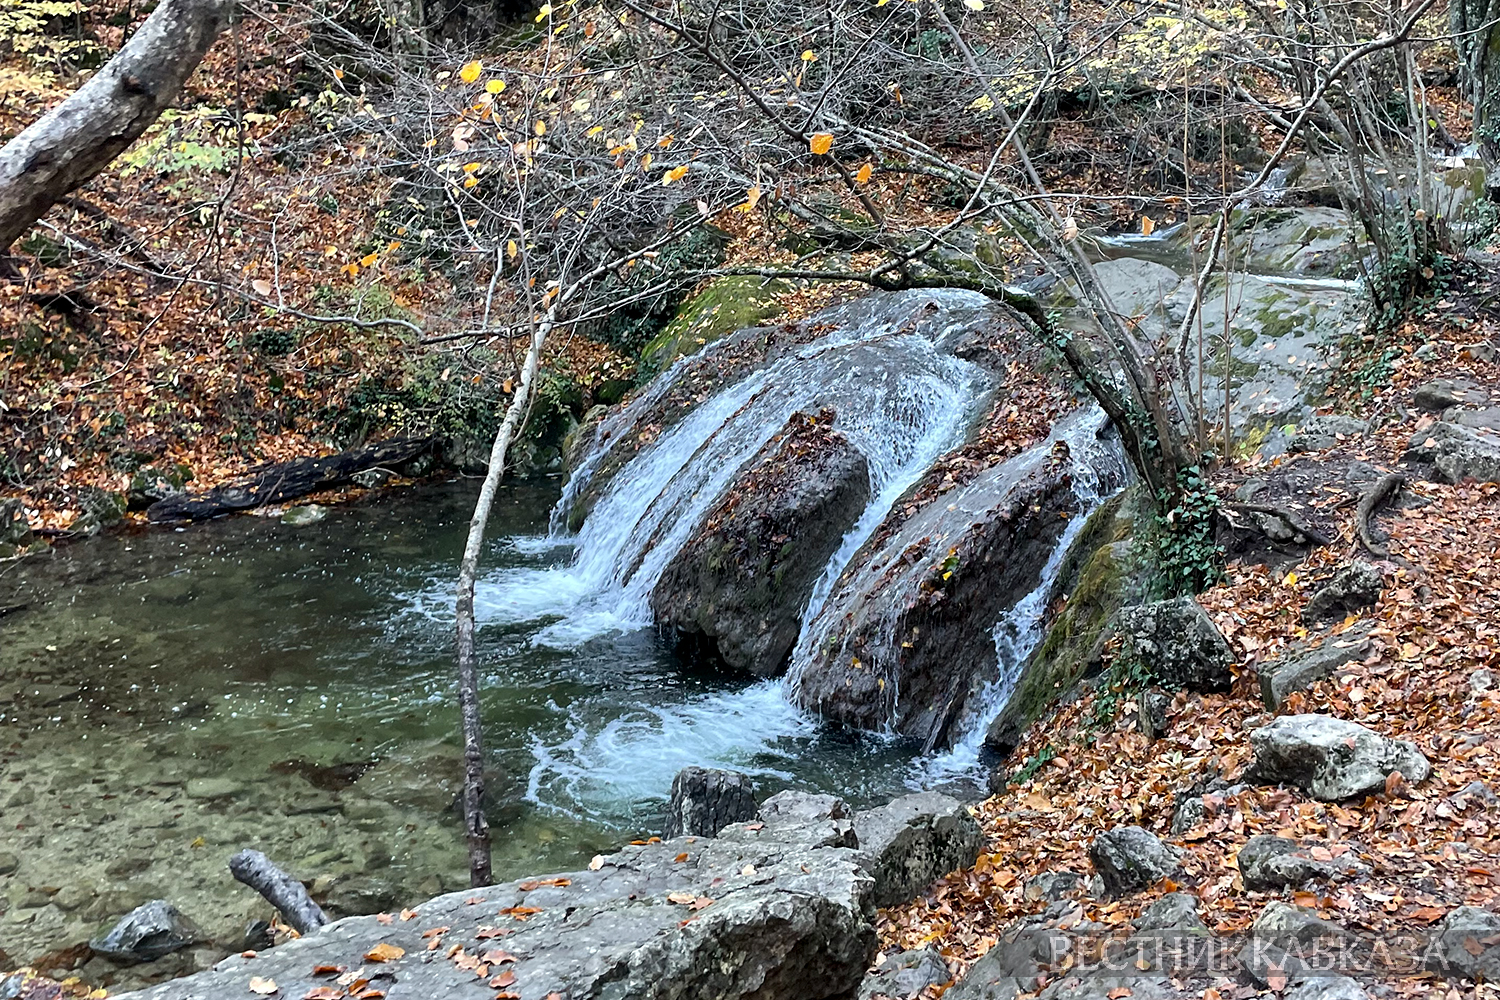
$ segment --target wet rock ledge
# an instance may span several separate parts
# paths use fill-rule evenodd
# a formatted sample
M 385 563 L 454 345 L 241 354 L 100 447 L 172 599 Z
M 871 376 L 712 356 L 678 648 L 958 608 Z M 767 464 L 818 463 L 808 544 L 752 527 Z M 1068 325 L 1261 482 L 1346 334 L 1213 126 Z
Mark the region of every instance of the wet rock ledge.
M 371 989 L 392 1000 L 495 1000 L 667 998 L 756 998 L 760 1000 L 817 1000 L 854 995 L 876 951 L 875 906 L 917 890 L 948 871 L 973 864 L 981 845 L 980 829 L 963 804 L 926 792 L 856 815 L 837 797 L 784 791 L 761 803 L 758 819 L 730 824 L 713 837 L 691 835 L 630 846 L 617 854 L 597 857 L 586 870 L 443 895 L 396 915 L 352 917 L 269 951 L 232 956 L 206 972 L 125 995 L 133 1000 L 214 1000 L 236 996 L 350 996 Z M 674 802 L 676 815 L 694 812 Z

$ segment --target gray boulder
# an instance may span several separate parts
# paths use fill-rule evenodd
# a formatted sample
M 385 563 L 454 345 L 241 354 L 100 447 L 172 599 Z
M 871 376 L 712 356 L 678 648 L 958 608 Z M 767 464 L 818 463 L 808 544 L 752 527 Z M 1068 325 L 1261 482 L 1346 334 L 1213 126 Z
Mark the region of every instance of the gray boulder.
M 1422 409 L 1439 413 L 1452 407 L 1466 405 L 1483 405 L 1489 402 L 1489 393 L 1479 383 L 1467 378 L 1440 378 L 1424 383 L 1412 391 L 1412 404 Z
M 951 871 L 972 866 L 979 854 L 984 839 L 978 823 L 959 800 L 931 791 L 904 796 L 878 808 L 857 813 L 854 824 L 860 851 L 867 859 L 867 868 L 875 879 L 874 898 L 877 906 L 895 905 L 913 899 L 930 883 Z
M 384 924 L 375 917 L 351 917 L 251 958 L 235 955 L 209 971 L 128 994 L 133 1000 L 204 1000 L 245 995 L 251 975 L 274 980 L 283 997 L 301 997 L 328 980 L 312 973 L 316 965 L 365 966 L 376 986 L 408 997 L 489 998 L 495 996 L 451 948 L 479 957 L 496 948 L 517 958 L 488 958 L 495 972 L 513 974 L 512 991 L 531 999 L 555 992 L 571 998 L 663 1000 L 754 997 L 758 1000 L 819 1000 L 855 994 L 876 951 L 872 882 L 853 851 L 838 847 L 813 847 L 782 837 L 770 823 L 729 826 L 713 839 L 679 839 L 632 847 L 596 861 L 589 869 L 546 880 L 527 880 L 448 894 L 414 906 L 417 918 Z M 378 963 L 362 958 L 381 943 L 393 947 L 390 960 Z M 442 950 L 427 950 L 434 937 Z
M 168 901 L 157 899 L 141 905 L 117 921 L 113 927 L 89 942 L 89 947 L 96 953 L 122 963 L 150 962 L 204 940 L 204 936 L 193 923 Z
M 1378 601 L 1384 585 L 1379 569 L 1365 561 L 1354 561 L 1337 571 L 1328 583 L 1315 592 L 1305 608 L 1302 617 L 1305 624 L 1314 624 L 1360 612 L 1374 606 Z
M 1302 422 L 1296 433 L 1292 435 L 1288 443 L 1288 450 L 1294 452 L 1318 451 L 1333 447 L 1346 439 L 1361 437 L 1367 433 L 1369 428 L 1368 422 L 1344 415 L 1331 414 L 1313 416 Z
M 868 502 L 870 478 L 866 459 L 846 437 L 833 429 L 835 413 L 829 408 L 815 415 L 794 412 L 785 426 L 739 472 L 663 572 L 650 598 L 657 624 L 672 629 L 682 639 L 710 645 L 727 665 L 765 678 L 781 672 L 798 637 L 802 611 L 823 568 Z
M 1310 973 L 1319 971 L 1319 967 L 1341 955 L 1347 962 L 1360 943 L 1344 928 L 1300 908 L 1281 902 L 1273 902 L 1267 905 L 1250 928 L 1250 939 L 1237 955 L 1241 967 L 1260 984 L 1266 985 L 1281 977 L 1294 983 Z
M 1477 907 L 1463 906 L 1451 911 L 1436 928 L 1435 946 L 1429 950 L 1427 965 L 1430 970 L 1444 976 L 1460 975 L 1470 979 L 1493 982 L 1500 978 L 1500 915 Z
M 1293 840 L 1272 835 L 1259 835 L 1249 839 L 1239 852 L 1238 865 L 1245 888 L 1255 891 L 1272 891 L 1290 887 L 1299 887 L 1313 880 L 1327 881 L 1368 872 L 1368 868 L 1351 851 L 1321 859 L 1314 857 L 1314 846 L 1304 846 Z
M 1082 875 L 1071 871 L 1046 872 L 1024 882 L 1023 893 L 1027 900 L 1043 900 L 1050 903 L 1062 899 L 1082 885 L 1084 879 Z
M 779 838 L 819 846 L 856 847 L 858 843 L 853 821 L 853 811 L 844 800 L 834 795 L 809 793 L 789 790 L 774 794 L 760 805 L 761 825 Z
M 1323 801 L 1337 801 L 1382 790 L 1389 775 L 1397 771 L 1413 785 L 1430 775 L 1431 765 L 1412 742 L 1384 737 L 1358 724 L 1324 715 L 1309 714 L 1280 717 L 1250 734 L 1254 756 L 1246 777 L 1259 784 L 1289 784 Z
M 1201 607 L 1188 596 L 1120 609 L 1116 618 L 1116 626 L 1124 641 L 1120 656 L 1137 659 L 1152 678 L 1166 688 L 1200 691 L 1227 691 L 1232 681 L 1229 666 L 1234 658 L 1226 640 Z
M 752 821 L 758 817 L 759 811 L 750 777 L 737 772 L 688 766 L 675 776 L 671 789 L 663 837 L 668 839 L 687 835 L 712 837 L 731 823 Z
M 1149 831 L 1137 826 L 1122 826 L 1100 833 L 1089 847 L 1090 858 L 1103 881 L 1106 892 L 1112 895 L 1120 895 L 1145 889 L 1176 870 L 1183 853 L 1181 849 L 1167 845 Z
M 1500 482 L 1500 436 L 1483 430 L 1466 427 L 1454 422 L 1442 421 L 1423 431 L 1418 431 L 1410 440 L 1402 461 L 1431 469 L 1430 477 L 1439 482 L 1458 483 L 1470 478 L 1483 482 Z
M 879 997 L 894 1000 L 906 1000 L 917 995 L 926 987 L 947 983 L 951 977 L 946 963 L 940 953 L 930 947 L 903 952 L 886 960 L 877 970 L 866 977 L 859 990 L 859 1000 L 874 1000 Z
M 1210 937 L 1210 931 L 1197 912 L 1198 899 L 1187 892 L 1175 892 L 1164 895 L 1145 909 L 1133 925 L 1137 933 L 1158 932 L 1174 932 L 1178 934 L 1196 937 Z
M 1304 690 L 1316 682 L 1332 675 L 1335 670 L 1347 664 L 1364 661 L 1372 646 L 1369 626 L 1357 626 L 1340 635 L 1327 637 L 1319 647 L 1289 651 L 1279 659 L 1262 664 L 1258 669 L 1262 698 L 1268 710 L 1278 711 L 1288 695 L 1296 691 Z

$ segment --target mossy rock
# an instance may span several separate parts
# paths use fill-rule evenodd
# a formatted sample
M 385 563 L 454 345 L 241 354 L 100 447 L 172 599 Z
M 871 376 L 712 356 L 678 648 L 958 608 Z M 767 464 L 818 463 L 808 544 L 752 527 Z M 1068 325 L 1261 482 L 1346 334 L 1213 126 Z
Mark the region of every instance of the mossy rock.
M 1032 722 L 1039 718 L 1055 701 L 1069 693 L 1097 655 L 1108 624 L 1119 609 L 1142 598 L 1149 573 L 1142 546 L 1135 544 L 1135 525 L 1149 518 L 1148 499 L 1140 486 L 1129 487 L 1095 512 L 1070 549 L 1054 590 L 1054 598 L 1067 594 L 1067 604 L 1051 622 L 1043 641 L 1029 659 L 1007 703 L 990 728 L 984 742 L 993 749 L 1007 754 Z
M 733 275 L 714 279 L 687 299 L 667 326 L 641 350 L 643 364 L 656 369 L 665 368 L 678 358 L 695 353 L 710 342 L 739 329 L 758 325 L 781 314 L 784 309 L 775 296 L 790 290 L 790 284 L 777 280 L 768 281 L 753 275 Z

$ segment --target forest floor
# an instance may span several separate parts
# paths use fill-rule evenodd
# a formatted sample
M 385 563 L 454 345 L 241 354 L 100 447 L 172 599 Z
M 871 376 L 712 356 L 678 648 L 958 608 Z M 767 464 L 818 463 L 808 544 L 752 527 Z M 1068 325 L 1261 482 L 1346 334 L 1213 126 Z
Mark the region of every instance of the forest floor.
M 1091 898 L 1083 886 L 1072 893 L 1082 919 L 1123 926 L 1167 891 L 1187 890 L 1199 896 L 1204 921 L 1219 934 L 1244 930 L 1270 900 L 1286 898 L 1350 929 L 1377 935 L 1429 927 L 1458 905 L 1493 908 L 1500 897 L 1500 811 L 1491 786 L 1500 763 L 1500 631 L 1500 484 L 1446 485 L 1409 478 L 1409 502 L 1379 519 L 1390 536 L 1388 557 L 1375 560 L 1388 586 L 1375 608 L 1324 629 L 1308 628 L 1300 617 L 1308 598 L 1341 566 L 1366 555 L 1357 536 L 1356 507 L 1342 490 L 1329 488 L 1319 513 L 1333 523 L 1332 544 L 1275 573 L 1261 565 L 1231 564 L 1223 581 L 1198 597 L 1236 652 L 1235 682 L 1228 694 L 1177 694 L 1170 708 L 1168 734 L 1153 741 L 1138 730 L 1139 704 L 1100 705 L 1119 692 L 1092 690 L 1033 725 L 1008 763 L 1020 779 L 977 809 L 989 843 L 975 868 L 953 874 L 911 904 L 882 912 L 881 943 L 887 951 L 936 946 L 959 976 L 1009 924 L 1048 906 L 1026 884 L 1039 875 L 1067 870 L 1090 877 L 1088 847 L 1095 834 L 1119 824 L 1137 824 L 1186 849 L 1182 874 L 1143 893 L 1114 900 Z M 1289 698 L 1279 713 L 1322 713 L 1362 723 L 1383 734 L 1413 741 L 1433 763 L 1433 775 L 1416 787 L 1397 781 L 1384 793 L 1344 804 L 1322 803 L 1291 789 L 1259 787 L 1207 798 L 1203 822 L 1180 836 L 1170 832 L 1177 798 L 1219 778 L 1233 784 L 1251 758 L 1249 733 L 1272 718 L 1262 700 L 1256 669 L 1293 646 L 1333 642 L 1359 622 L 1374 622 L 1370 655 Z M 1364 461 L 1383 471 L 1397 470 L 1406 442 L 1433 420 L 1410 405 L 1412 388 L 1437 377 L 1468 377 L 1500 394 L 1500 365 L 1468 356 L 1460 347 L 1494 338 L 1500 325 L 1486 303 L 1488 274 L 1451 293 L 1397 333 L 1398 356 L 1386 382 L 1373 392 L 1350 389 L 1333 409 L 1385 420 L 1371 436 L 1310 457 L 1321 462 Z M 1238 850 L 1256 834 L 1275 834 L 1323 845 L 1335 855 L 1351 850 L 1374 871 L 1366 880 L 1288 895 L 1247 891 L 1235 865 Z M 1226 499 L 1238 483 L 1283 463 L 1279 460 L 1223 470 L 1218 481 Z M 1402 995 L 1455 995 L 1436 977 L 1415 977 L 1398 983 Z M 1224 983 L 1224 996 L 1258 992 Z

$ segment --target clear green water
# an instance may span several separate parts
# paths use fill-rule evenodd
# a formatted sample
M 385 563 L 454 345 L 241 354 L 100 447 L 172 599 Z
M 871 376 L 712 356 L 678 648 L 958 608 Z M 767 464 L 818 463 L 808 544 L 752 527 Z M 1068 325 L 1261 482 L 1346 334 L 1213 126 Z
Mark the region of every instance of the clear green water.
M 293 528 L 270 518 L 240 517 L 181 530 L 153 529 L 94 539 L 0 570 L 0 606 L 27 604 L 0 618 L 0 873 L 0 911 L 0 947 L 15 965 L 77 944 L 135 905 L 157 896 L 173 901 L 224 950 L 237 950 L 246 921 L 270 915 L 264 902 L 229 877 L 224 861 L 237 849 L 256 846 L 303 879 L 316 879 L 336 913 L 383 910 L 468 884 L 453 800 L 459 776 L 451 660 L 451 583 L 474 486 L 462 483 L 405 492 L 333 510 L 318 524 Z M 570 868 L 626 840 L 656 832 L 672 775 L 685 764 L 727 765 L 755 773 L 767 792 L 789 786 L 837 791 L 859 804 L 897 794 L 910 774 L 910 746 L 829 730 L 788 707 L 775 684 L 686 669 L 650 630 L 602 638 L 570 650 L 542 648 L 529 640 L 550 623 L 547 594 L 509 592 L 507 582 L 568 561 L 572 551 L 543 538 L 557 483 L 507 486 L 497 505 L 480 593 L 483 694 L 497 878 Z

